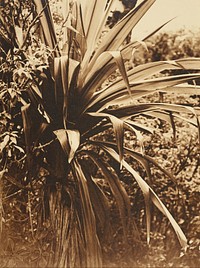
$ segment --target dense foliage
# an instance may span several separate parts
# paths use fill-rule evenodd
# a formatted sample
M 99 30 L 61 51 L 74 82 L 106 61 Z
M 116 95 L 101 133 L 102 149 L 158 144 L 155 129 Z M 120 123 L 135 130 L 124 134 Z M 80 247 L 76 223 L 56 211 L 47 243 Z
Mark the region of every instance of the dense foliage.
M 169 223 L 171 223 L 182 247 L 186 247 L 186 237 L 169 212 L 170 210 L 190 237 L 191 245 L 189 258 L 193 252 L 195 259 L 198 242 L 196 238 L 198 219 L 196 211 L 198 189 L 197 184 L 199 163 L 197 158 L 199 153 L 195 142 L 196 134 L 191 134 L 191 143 L 187 144 L 188 126 L 196 128 L 199 124 L 199 110 L 194 98 L 193 106 L 173 104 L 177 99 L 167 98 L 167 103 L 158 102 L 161 93 L 187 93 L 197 96 L 199 88 L 185 82 L 200 77 L 199 73 L 188 74 L 191 69 L 196 72 L 199 68 L 200 60 L 192 58 L 143 64 L 130 63 L 131 55 L 141 46 L 141 42 L 134 42 L 123 46 L 125 38 L 155 1 L 146 0 L 130 12 L 109 31 L 104 32 L 104 25 L 109 14 L 112 1 L 80 1 L 62 1 L 53 1 L 53 17 L 47 1 L 5 1 L 1 5 L 0 30 L 1 50 L 0 94 L 1 98 L 0 116 L 1 140 L 0 206 L 1 228 L 1 259 L 4 267 L 23 266 L 32 267 L 74 267 L 79 266 L 100 267 L 102 262 L 101 255 L 109 256 L 107 262 L 112 261 L 112 255 L 116 258 L 113 265 L 124 258 L 124 265 L 152 265 L 156 261 L 162 265 L 173 265 L 176 261 L 180 263 L 179 250 L 174 254 L 177 243 Z M 179 71 L 188 69 L 187 73 L 174 76 L 171 70 Z M 146 237 L 149 244 L 150 236 L 152 241 L 150 248 L 144 245 Z M 153 208 L 152 203 L 167 217 L 163 218 L 160 213 Z M 185 182 L 182 175 L 187 171 L 188 178 Z M 185 116 L 186 123 L 180 123 L 181 116 Z M 177 123 L 182 128 L 182 132 L 176 128 Z M 174 258 L 171 264 L 169 260 L 172 253 Z M 184 128 L 186 140 L 182 139 Z M 129 253 L 135 257 L 128 260 Z M 187 255 L 183 255 L 183 266 L 184 262 Z M 59 6 L 64 15 L 58 11 Z M 159 194 L 159 198 L 153 189 Z

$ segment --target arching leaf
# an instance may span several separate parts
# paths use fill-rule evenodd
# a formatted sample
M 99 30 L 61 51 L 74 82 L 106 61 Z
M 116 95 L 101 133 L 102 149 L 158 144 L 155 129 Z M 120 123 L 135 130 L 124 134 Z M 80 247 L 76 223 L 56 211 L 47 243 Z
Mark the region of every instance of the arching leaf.
M 109 184 L 111 190 L 116 200 L 120 214 L 121 219 L 125 236 L 125 239 L 127 234 L 127 229 L 130 216 L 130 201 L 128 196 L 117 175 L 110 169 L 109 165 L 101 160 L 98 156 L 98 155 L 90 151 L 86 151 L 88 152 L 85 152 L 93 161 L 101 171 L 105 178 Z
M 184 234 L 179 226 L 165 206 L 153 190 L 141 177 L 124 159 L 123 161 L 123 165 L 133 176 L 137 182 L 143 193 L 145 200 L 146 207 L 147 213 L 146 211 L 147 223 L 147 242 L 149 242 L 150 238 L 150 199 L 158 208 L 169 220 L 175 232 L 182 247 L 185 249 L 187 248 L 187 240 Z M 119 162 L 119 155 L 112 149 L 108 147 L 104 146 L 102 146 L 103 151 L 104 150 L 112 157 L 118 162 Z
M 101 258 L 101 251 L 99 241 L 97 236 L 96 227 L 96 222 L 89 193 L 88 185 L 87 184 L 87 180 L 83 171 L 80 164 L 76 161 L 73 161 L 72 164 L 73 169 L 72 170 L 78 184 L 79 193 L 80 197 L 80 203 L 82 211 L 83 229 L 86 251 L 86 262 L 87 267 L 101 267 L 102 263 Z
M 124 122 L 116 117 L 105 113 L 87 113 L 90 115 L 95 117 L 108 118 L 111 122 L 113 126 L 114 134 L 115 132 L 116 141 L 120 157 L 120 161 L 122 161 L 123 157 L 123 152 L 124 134 Z

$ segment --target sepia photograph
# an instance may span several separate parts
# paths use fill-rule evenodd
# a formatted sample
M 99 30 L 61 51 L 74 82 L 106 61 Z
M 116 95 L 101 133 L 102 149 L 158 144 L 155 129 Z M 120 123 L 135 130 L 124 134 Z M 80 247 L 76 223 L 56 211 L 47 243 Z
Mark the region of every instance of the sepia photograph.
M 200 268 L 200 262 L 200 0 L 0 0 L 0 268 Z

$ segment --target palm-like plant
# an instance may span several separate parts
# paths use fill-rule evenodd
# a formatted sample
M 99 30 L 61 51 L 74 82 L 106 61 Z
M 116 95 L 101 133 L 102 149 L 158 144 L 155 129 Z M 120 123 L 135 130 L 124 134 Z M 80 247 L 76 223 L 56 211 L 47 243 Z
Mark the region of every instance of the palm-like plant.
M 132 42 L 123 46 L 126 37 L 156 0 L 145 0 L 130 12 L 110 30 L 102 36 L 106 21 L 111 9 L 112 1 L 103 0 L 79 1 L 62 0 L 62 6 L 66 16 L 62 26 L 62 39 L 58 42 L 49 5 L 47 0 L 35 0 L 36 14 L 23 38 L 23 27 L 15 26 L 15 45 L 10 40 L 6 30 L 0 34 L 5 47 L 10 49 L 14 45 L 23 57 L 25 63 L 32 53 L 25 42 L 32 39 L 31 32 L 38 23 L 40 28 L 39 34 L 42 41 L 49 50 L 49 62 L 44 66 L 37 66 L 30 76 L 22 79 L 23 86 L 27 92 L 20 94 L 21 112 L 26 149 L 25 155 L 26 169 L 25 178 L 20 179 L 25 182 L 30 192 L 42 169 L 45 170 L 43 196 L 45 216 L 39 209 L 38 216 L 42 222 L 50 220 L 55 237 L 51 247 L 54 253 L 50 263 L 58 267 L 73 267 L 78 266 L 101 267 L 101 249 L 96 225 L 98 221 L 102 234 L 107 232 L 109 217 L 109 207 L 107 199 L 90 169 L 90 165 L 95 165 L 109 186 L 118 206 L 125 237 L 130 222 L 130 204 L 128 195 L 119 178 L 120 169 L 125 168 L 137 182 L 143 193 L 146 207 L 147 241 L 150 242 L 150 227 L 151 217 L 150 208 L 152 203 L 169 219 L 183 248 L 186 248 L 187 242 L 184 234 L 170 213 L 151 187 L 125 159 L 126 154 L 139 162 L 144 168 L 151 180 L 150 164 L 155 165 L 173 179 L 173 175 L 163 169 L 142 150 L 142 133 L 151 133 L 150 129 L 138 123 L 135 119 L 138 115 L 154 117 L 170 122 L 174 128 L 173 118 L 181 113 L 193 115 L 197 122 L 187 119 L 191 124 L 199 126 L 198 116 L 199 110 L 186 106 L 158 103 L 139 103 L 137 99 L 157 92 L 189 93 L 194 95 L 199 89 L 193 85 L 181 84 L 200 76 L 200 74 L 188 74 L 172 76 L 155 76 L 165 70 L 182 69 L 200 69 L 200 59 L 183 59 L 171 62 L 164 61 L 145 64 L 126 70 L 125 63 L 148 36 L 143 40 Z M 137 151 L 124 147 L 124 134 L 127 130 L 140 141 L 141 150 Z M 102 141 L 100 134 L 107 130 L 113 130 L 113 142 Z M 105 82 L 117 69 L 121 76 L 105 86 Z M 12 181 L 9 171 L 5 169 L 3 173 L 8 180 Z M 1 24 L 5 23 L 1 17 Z

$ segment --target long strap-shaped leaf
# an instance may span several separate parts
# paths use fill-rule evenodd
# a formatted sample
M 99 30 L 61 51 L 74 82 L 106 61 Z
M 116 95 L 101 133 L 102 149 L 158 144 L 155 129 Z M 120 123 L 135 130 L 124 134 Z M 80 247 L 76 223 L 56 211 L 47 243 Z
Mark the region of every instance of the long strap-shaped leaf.
M 93 210 L 88 188 L 87 181 L 80 164 L 76 161 L 72 161 L 72 168 L 73 174 L 76 179 L 78 183 L 79 192 L 80 196 L 80 204 L 82 211 L 83 228 L 84 234 L 84 238 L 86 242 L 85 244 L 86 250 L 87 263 L 86 267 L 101 267 L 102 263 L 101 262 L 101 253 L 99 241 L 97 236 L 96 227 L 96 222 L 94 212 Z
M 82 94 L 86 95 L 90 92 L 89 96 L 90 95 L 94 95 L 93 94 L 102 83 L 104 81 L 108 78 L 110 74 L 111 74 L 115 71 L 117 67 L 120 67 L 114 63 L 117 63 L 116 57 L 112 56 L 112 54 L 111 53 L 103 52 L 98 58 L 98 59 L 94 64 L 91 70 L 90 71 L 86 70 L 84 74 L 82 74 L 83 78 L 84 78 L 84 82 L 82 86 Z M 124 61 L 124 56 L 128 58 L 128 54 L 132 55 L 131 54 L 134 49 L 136 49 L 141 46 L 141 42 L 133 42 L 121 49 L 121 50 L 113 52 L 116 53 L 116 52 L 121 54 L 121 57 Z M 130 55 L 129 58 L 130 60 Z
M 101 55 L 98 61 L 100 61 L 101 63 L 102 58 L 104 63 L 105 59 L 107 62 L 107 54 L 109 59 L 111 55 L 111 59 L 113 58 L 119 70 L 124 82 L 129 93 L 131 96 L 131 91 L 130 89 L 129 82 L 125 67 L 121 52 L 119 51 L 107 51 L 102 54 Z M 97 85 L 91 90 L 90 91 L 91 86 L 90 84 L 90 87 L 85 90 L 83 90 L 83 95 L 82 97 L 84 98 L 83 103 L 88 102 L 95 91 Z M 97 76 L 92 82 L 97 82 L 97 81 L 99 77 Z M 106 75 L 105 73 L 104 79 L 106 79 L 106 77 L 108 74 Z M 109 71 L 108 69 L 108 73 L 110 73 Z M 101 73 L 100 70 L 99 73 Z M 98 75 L 98 71 L 97 74 Z M 107 71 L 107 68 L 106 69 Z
M 181 119 L 183 121 L 187 122 L 192 125 L 196 127 L 197 127 L 199 138 L 200 136 L 199 117 L 198 112 L 198 108 L 195 108 L 195 109 L 191 107 L 181 105 L 184 110 L 184 106 L 186 108 L 185 112 L 182 109 L 183 113 L 184 113 L 192 114 L 194 118 L 192 119 L 190 119 L 180 116 L 181 110 L 180 112 L 181 106 L 178 112 L 177 108 L 175 111 L 171 110 L 165 111 L 155 111 L 145 112 L 144 115 L 151 116 L 155 118 L 158 118 L 167 122 L 172 126 L 174 133 L 175 131 L 175 126 L 173 120 L 174 117 Z M 187 109 L 188 108 L 190 109 Z
M 80 134 L 78 130 L 72 130 L 66 129 L 68 130 L 63 129 L 59 129 L 59 130 L 54 131 L 54 133 L 59 141 L 64 152 L 66 154 L 68 163 L 70 163 L 74 157 L 75 154 L 79 146 L 80 142 Z
M 40 22 L 41 24 L 44 41 L 46 45 L 55 50 L 54 52 L 56 57 L 57 56 L 60 54 L 58 49 L 57 46 L 58 42 L 57 41 L 55 32 L 54 27 L 53 20 L 52 18 L 48 0 L 34 0 L 35 6 L 36 4 L 37 14 L 40 15 Z
M 166 88 L 161 90 L 160 92 L 166 93 L 181 94 L 196 95 L 200 95 L 200 86 L 189 85 L 187 84 L 183 84 L 181 85 L 180 85 L 169 87 Z
M 104 0 L 102 1 L 94 0 L 96 1 L 87 1 L 87 5 L 91 6 L 90 2 L 94 2 L 95 2 L 95 6 L 94 3 L 93 4 L 93 18 L 90 17 L 91 14 L 89 14 L 90 22 L 90 28 L 88 28 L 88 32 L 87 37 L 88 48 L 84 57 L 81 65 L 85 73 L 86 70 L 88 66 L 87 66 L 96 48 L 95 46 L 97 45 L 102 34 L 107 20 L 112 8 L 112 4 L 113 4 L 115 0 L 110 0 L 109 2 Z
M 187 58 L 185 59 L 181 59 L 173 61 L 165 61 L 153 62 L 140 65 L 127 72 L 127 74 L 130 80 L 134 82 L 139 81 L 143 79 L 149 78 L 153 75 L 161 72 L 165 70 L 176 70 L 180 69 L 193 70 L 199 70 L 200 68 L 200 59 L 198 58 Z M 123 80 L 120 78 L 114 83 L 116 84 Z
M 86 43 L 84 30 L 83 23 L 83 16 L 80 1 L 78 0 L 77 1 L 71 2 L 72 8 L 71 6 L 71 11 L 69 14 L 68 22 L 66 25 L 64 33 L 67 35 L 67 40 L 66 45 L 65 43 L 66 48 L 64 48 L 63 52 L 67 52 L 68 56 L 73 59 L 80 61 L 84 56 L 86 49 Z
M 109 184 L 111 190 L 116 200 L 120 214 L 121 219 L 125 236 L 125 239 L 127 234 L 127 229 L 130 216 L 130 201 L 125 189 L 124 188 L 119 179 L 117 175 L 111 170 L 110 171 L 110 166 L 106 163 L 102 161 L 96 153 L 89 151 L 83 151 L 83 153 L 87 154 L 93 161 L 101 171 L 105 178 Z
M 131 93 L 133 99 L 136 98 L 143 96 L 143 92 L 144 92 L 144 96 L 149 93 L 152 93 L 158 91 L 167 90 L 168 87 L 171 87 L 199 77 L 200 75 L 200 74 L 185 74 L 187 75 L 182 75 L 158 78 L 130 83 Z M 127 95 L 130 101 L 130 99 L 126 89 L 121 83 L 121 86 L 117 85 L 114 86 L 108 90 L 105 90 L 96 96 L 95 97 L 88 106 L 100 111 L 113 104 L 113 102 L 116 103 L 116 100 L 126 96 L 125 100 L 127 100 Z M 96 103 L 97 107 L 95 105 Z
M 146 90 L 151 90 L 155 89 L 160 90 L 173 86 L 186 82 L 186 81 L 194 79 L 199 78 L 200 74 L 198 73 L 196 74 L 188 74 L 169 76 L 157 78 L 148 79 L 137 81 L 131 80 L 130 82 L 130 86 L 132 90 L 137 90 L 144 89 L 144 86 Z M 115 84 L 111 89 L 111 87 L 103 93 L 101 94 L 101 98 L 109 97 L 110 95 L 119 93 L 124 92 L 124 86 L 120 86 Z
M 110 123 L 104 120 L 100 121 L 95 121 L 91 122 L 91 125 L 87 126 L 86 127 L 83 120 L 80 121 L 83 121 L 82 126 L 85 126 L 85 128 L 81 138 L 86 139 L 104 131 L 110 128 Z M 141 131 L 145 133 L 153 133 L 153 129 L 147 127 L 143 125 L 133 121 L 123 118 L 124 124 L 123 126 L 124 128 L 125 129 L 133 131 L 141 145 L 142 145 L 142 135 L 138 132 Z M 86 119 L 88 123 L 90 120 L 90 116 L 88 119 Z M 109 118 L 107 115 L 103 117 L 105 118 Z M 191 123 L 195 125 L 195 122 L 192 121 Z M 121 126 L 122 124 L 122 119 L 121 121 Z M 152 110 L 151 108 L 150 111 Z
M 94 63 L 98 57 L 101 53 L 107 50 L 117 50 L 122 43 L 130 32 L 132 28 L 136 25 L 153 4 L 156 0 L 144 0 L 141 4 L 134 9 L 129 12 L 120 22 L 115 25 L 103 39 L 102 43 L 101 44 L 94 55 L 90 64 L 92 67 Z
M 88 114 L 94 117 L 107 118 L 109 118 L 113 126 L 114 134 L 115 132 L 116 141 L 120 157 L 121 162 L 123 158 L 123 152 L 124 134 L 124 122 L 116 117 L 108 114 L 106 113 L 90 113 Z
M 194 108 L 187 106 L 176 104 L 155 103 L 154 103 L 146 103 L 142 104 L 136 104 L 118 108 L 114 110 L 110 110 L 106 112 L 114 115 L 119 118 L 127 117 L 132 115 L 135 116 L 139 114 L 144 113 L 151 111 L 168 111 L 177 113 L 181 113 L 192 114 L 196 117 L 196 113 Z
M 107 1 L 108 0 L 100 0 L 102 1 L 95 0 L 91 0 L 89 1 L 85 1 L 81 2 L 81 3 L 83 7 L 83 22 L 85 35 L 87 42 L 87 51 L 85 57 L 85 59 L 89 59 L 93 52 L 98 40 L 99 34 L 99 29 L 101 25 L 101 21 L 103 20 L 105 16 L 105 12 Z
M 54 59 L 54 69 L 55 91 L 55 96 L 57 107 L 58 114 L 58 118 L 62 121 L 62 125 L 66 128 L 67 128 L 68 116 L 69 102 L 69 93 L 71 97 L 72 98 L 75 94 L 76 85 L 75 78 L 77 77 L 79 69 L 79 62 L 76 61 L 72 59 L 69 59 L 68 56 L 62 56 Z
M 147 214 L 147 242 L 149 242 L 150 238 L 150 206 L 149 201 L 151 200 L 154 204 L 169 220 L 177 236 L 182 247 L 185 249 L 187 248 L 187 240 L 184 234 L 179 226 L 173 217 L 159 198 L 153 190 L 140 176 L 126 161 L 123 161 L 123 165 L 133 176 L 137 182 L 143 193 L 145 199 Z M 113 158 L 118 162 L 119 162 L 119 156 L 114 150 L 110 148 L 105 146 L 101 146 L 104 151 L 105 151 Z
M 102 77 L 108 77 L 115 70 L 110 58 L 107 56 L 105 54 L 103 58 L 101 57 L 102 53 L 94 63 L 91 70 L 87 68 L 87 70 L 84 70 L 84 74 L 85 84 L 92 84 L 88 81 L 98 81 L 100 84 L 101 78 Z M 138 42 L 132 42 L 127 45 L 120 50 L 122 54 L 124 60 L 130 60 L 131 55 L 134 48 L 137 48 L 143 44 L 144 44 L 144 42 L 140 42 L 136 41 Z M 168 62 L 169 65 L 173 67 L 173 65 L 175 65 L 179 68 L 186 68 L 186 67 L 179 65 L 178 67 L 178 64 L 174 62 Z M 154 32 L 144 38 L 143 41 L 150 37 L 152 35 L 161 28 L 168 22 L 166 22 Z M 141 70 L 146 70 L 148 64 L 143 65 L 139 66 L 140 71 Z M 95 92 L 97 85 L 94 84 L 91 88 Z M 197 66 L 197 62 L 196 60 L 195 65 L 191 65 L 191 66 L 193 70 L 195 66 Z M 163 62 L 155 63 L 154 61 L 153 65 L 158 64 L 158 65 L 163 64 Z M 167 62 L 164 62 L 165 66 L 163 67 L 167 68 L 166 64 Z M 137 67 L 133 70 L 135 74 L 135 72 L 138 67 Z M 94 79 L 97 75 L 99 79 Z M 88 89 L 89 91 L 88 85 L 86 87 L 88 92 Z M 109 68 L 105 68 L 108 66 L 109 64 Z M 105 71 L 104 73 L 104 69 L 106 69 Z M 199 67 L 196 68 L 199 69 Z M 85 91 L 85 90 L 86 89 L 82 90 Z
M 106 240 L 107 238 L 105 236 L 109 235 L 110 227 L 111 229 L 110 222 L 110 211 L 108 199 L 104 193 L 89 173 L 89 172 L 88 168 L 81 163 L 82 168 L 84 172 L 85 176 L 87 180 L 88 189 L 89 191 L 90 197 L 96 218 L 98 219 L 103 233 L 105 238 Z
M 124 147 L 124 151 L 125 153 L 130 155 L 138 162 L 143 166 L 150 180 L 151 178 L 151 174 L 150 167 L 149 163 L 152 163 L 154 161 L 153 158 L 151 162 L 148 158 L 146 155 L 140 153 L 130 149 L 126 147 Z M 117 147 L 115 143 L 111 142 L 93 141 L 89 141 L 93 144 L 101 147 L 102 145 L 107 146 L 115 150 L 116 152 Z M 165 174 L 165 171 L 163 171 L 162 167 L 158 168 L 161 169 Z
M 82 137 L 82 138 L 91 137 L 111 127 L 109 123 L 107 120 L 103 120 L 103 118 L 108 118 L 112 122 L 110 118 L 111 113 L 112 115 L 112 110 L 110 111 L 105 111 L 107 112 L 102 114 L 105 116 L 101 116 L 99 115 L 103 113 L 91 113 L 91 114 L 95 115 L 91 117 L 89 112 L 87 117 L 81 117 L 79 121 L 79 129 L 81 129 Z M 116 120 L 115 125 L 117 122 L 117 118 L 118 116 L 121 121 L 121 126 L 122 128 L 122 123 L 123 121 L 121 119 L 125 120 L 125 123 L 128 123 L 129 125 L 133 125 L 134 128 L 140 130 L 144 132 L 153 133 L 150 129 L 131 121 L 131 122 L 127 121 L 127 120 L 130 116 L 130 114 L 125 112 L 124 114 L 120 112 L 120 115 L 116 114 Z M 155 107 L 151 107 L 146 104 L 143 106 L 142 104 L 138 105 L 136 105 L 134 110 L 134 107 L 131 115 L 134 116 L 140 115 L 142 113 L 151 111 L 155 111 L 156 109 Z M 87 121 L 87 124 L 85 124 L 85 121 Z M 114 126 L 113 124 L 113 128 L 114 130 Z M 94 119 L 96 118 L 97 120 Z M 119 120 L 118 123 L 120 122 Z
M 200 64 L 200 59 L 199 59 L 187 58 L 189 59 L 185 59 L 174 61 L 166 61 L 149 63 L 142 65 L 138 66 L 127 72 L 127 76 L 128 76 L 130 82 L 132 82 L 132 86 L 134 86 L 134 84 L 140 83 L 142 81 L 143 83 L 149 81 L 157 83 L 158 81 L 157 79 L 146 80 L 146 78 L 148 78 L 155 74 L 156 74 L 163 71 L 163 70 L 174 69 L 192 69 L 196 70 L 199 68 Z M 86 104 L 90 107 L 95 103 L 95 99 L 97 103 L 103 98 L 106 96 L 110 96 L 110 95 L 118 92 L 122 93 L 124 88 L 123 78 L 120 78 L 106 88 L 101 91 L 96 93 L 92 99 L 86 100 L 88 104 Z M 167 80 L 164 78 L 158 78 L 161 79 L 160 81 L 165 81 L 169 83 L 166 89 L 167 91 L 167 88 L 172 86 L 170 80 L 175 79 L 173 80 L 177 79 L 178 84 L 179 84 L 185 81 L 180 81 L 181 77 L 180 76 L 176 76 L 172 77 L 168 77 Z M 189 79 L 193 79 L 198 78 L 198 74 L 197 74 L 193 77 L 192 78 L 192 74 L 187 74 L 186 76 L 185 74 L 186 81 Z M 154 89 L 158 89 L 159 88 L 157 84 L 152 85 L 154 86 L 155 85 Z M 136 85 L 135 84 L 135 91 L 139 88 L 141 88 Z M 146 86 L 146 89 L 150 90 L 150 88 Z M 99 73 L 97 73 L 96 76 L 99 76 Z M 134 98 L 134 92 L 132 92 L 133 96 Z M 114 100 L 116 100 L 116 96 L 115 95 Z M 185 77 L 183 76 L 182 76 L 183 79 Z M 153 89 L 152 86 L 151 89 Z M 102 71 L 103 73 L 103 68 Z
M 144 133 L 153 134 L 155 130 L 154 128 L 145 126 L 145 125 L 139 123 L 128 119 L 124 120 L 125 123 L 127 123 L 132 126 L 139 131 L 143 132 Z
M 137 161 L 140 162 L 145 169 L 150 178 L 151 178 L 151 175 L 150 168 L 149 164 L 151 164 L 157 168 L 161 171 L 174 182 L 175 186 L 176 185 L 176 181 L 174 175 L 170 172 L 165 169 L 161 166 L 151 157 L 145 154 L 138 152 L 126 147 L 124 147 L 124 153 L 131 156 L 132 157 Z M 116 152 L 117 147 L 115 143 L 109 142 L 103 142 L 93 141 L 92 144 L 97 145 L 104 145 L 109 147 L 115 150 Z
M 91 71 L 99 56 L 104 52 L 110 50 L 110 51 L 114 51 L 118 50 L 118 49 L 125 39 L 131 30 L 138 22 L 142 17 L 145 14 L 155 1 L 156 0 L 144 0 L 139 6 L 132 10 L 118 23 L 110 30 L 108 34 L 105 35 L 101 44 L 94 54 L 91 61 L 88 66 L 84 61 L 82 65 L 83 74 L 83 78 L 84 80 L 87 75 L 87 73 Z

